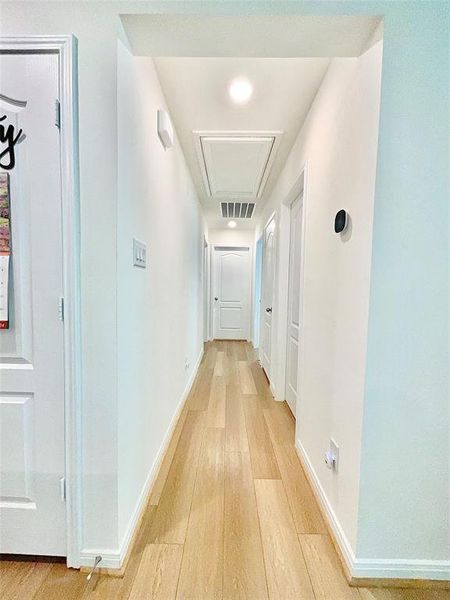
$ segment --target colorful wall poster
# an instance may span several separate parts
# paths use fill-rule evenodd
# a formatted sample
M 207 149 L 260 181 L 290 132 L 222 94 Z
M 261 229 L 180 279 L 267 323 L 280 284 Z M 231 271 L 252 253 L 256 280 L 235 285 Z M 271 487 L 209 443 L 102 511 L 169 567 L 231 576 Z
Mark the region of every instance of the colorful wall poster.
M 9 174 L 0 171 L 0 329 L 9 329 L 9 300 L 8 296 L 9 288 L 9 269 L 11 254 L 11 238 L 10 213 Z

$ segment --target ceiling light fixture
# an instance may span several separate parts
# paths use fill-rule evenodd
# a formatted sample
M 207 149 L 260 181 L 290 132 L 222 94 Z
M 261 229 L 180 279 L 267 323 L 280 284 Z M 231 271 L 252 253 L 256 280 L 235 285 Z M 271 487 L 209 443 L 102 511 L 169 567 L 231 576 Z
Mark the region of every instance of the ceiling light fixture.
M 233 228 L 235 228 L 237 225 L 236 221 L 230 220 L 228 223 L 228 227 Z
M 237 104 L 244 104 L 249 100 L 252 95 L 253 91 L 253 87 L 250 82 L 246 79 L 242 78 L 237 78 L 230 83 L 229 90 L 229 94 L 232 100 Z

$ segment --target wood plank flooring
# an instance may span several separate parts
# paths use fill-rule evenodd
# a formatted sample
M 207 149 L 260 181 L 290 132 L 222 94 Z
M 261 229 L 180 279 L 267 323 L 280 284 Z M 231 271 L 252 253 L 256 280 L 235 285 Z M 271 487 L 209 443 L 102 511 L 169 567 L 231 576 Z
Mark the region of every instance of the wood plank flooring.
M 87 583 L 86 575 L 61 565 L 0 561 L 0 599 L 8 600 L 291 600 L 450 600 L 450 592 L 434 590 L 378 589 L 357 589 L 348 586 L 314 497 L 296 454 L 294 444 L 294 420 L 286 404 L 274 401 L 264 374 L 255 360 L 253 348 L 246 342 L 215 341 L 207 344 L 200 369 L 166 453 L 123 578 L 96 575 Z

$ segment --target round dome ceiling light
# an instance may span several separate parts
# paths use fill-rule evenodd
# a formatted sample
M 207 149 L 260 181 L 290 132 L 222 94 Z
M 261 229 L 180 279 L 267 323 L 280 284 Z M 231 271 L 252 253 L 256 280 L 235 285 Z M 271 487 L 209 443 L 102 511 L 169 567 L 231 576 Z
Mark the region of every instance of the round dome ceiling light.
M 235 228 L 237 225 L 236 221 L 231 220 L 231 221 L 228 222 L 228 227 L 233 228 Z
M 239 104 L 243 104 L 247 102 L 251 98 L 253 91 L 253 87 L 247 79 L 243 78 L 237 78 L 232 81 L 229 87 L 229 94 L 234 103 Z

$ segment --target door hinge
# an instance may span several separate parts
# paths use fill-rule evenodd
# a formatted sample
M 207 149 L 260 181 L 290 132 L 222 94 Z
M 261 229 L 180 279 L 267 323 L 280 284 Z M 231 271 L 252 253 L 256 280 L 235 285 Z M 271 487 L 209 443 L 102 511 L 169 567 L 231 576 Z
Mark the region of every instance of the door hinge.
M 60 493 L 61 501 L 64 502 L 66 501 L 66 482 L 65 477 L 61 477 L 63 478 L 60 478 Z
M 59 130 L 61 126 L 61 106 L 59 100 L 55 100 L 55 125 Z
M 58 309 L 59 319 L 63 322 L 64 320 L 65 312 L 64 297 L 60 297 L 59 301 L 59 305 Z

